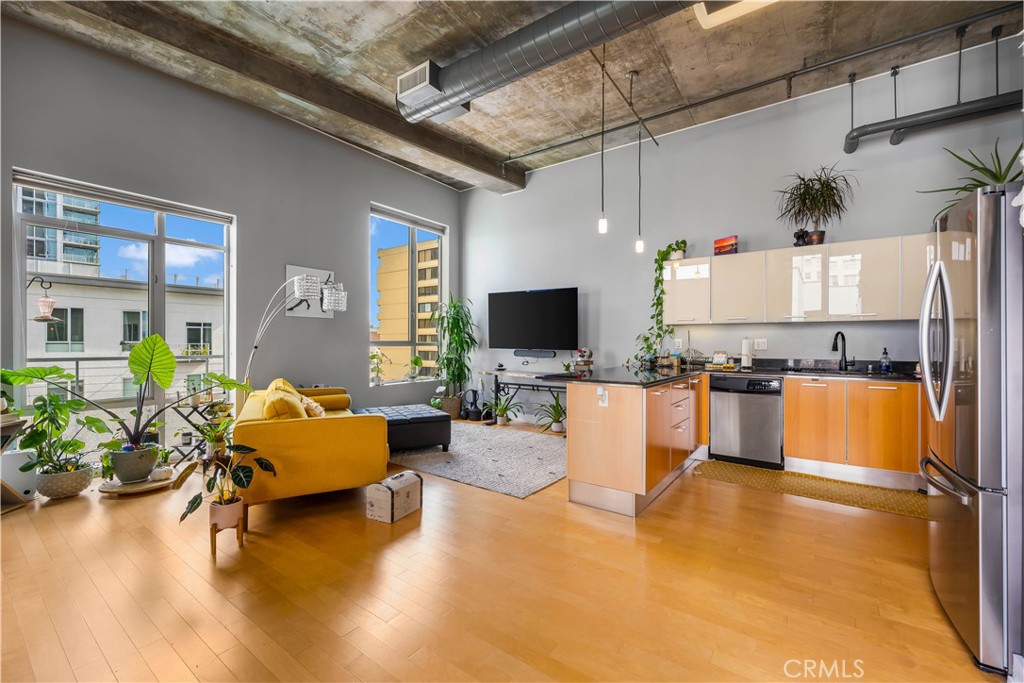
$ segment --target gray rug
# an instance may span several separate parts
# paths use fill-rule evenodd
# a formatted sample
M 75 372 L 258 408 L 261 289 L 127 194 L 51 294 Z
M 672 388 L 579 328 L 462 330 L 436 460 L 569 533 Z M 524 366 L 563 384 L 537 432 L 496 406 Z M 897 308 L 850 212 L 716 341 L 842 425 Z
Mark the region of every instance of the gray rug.
M 452 422 L 452 442 L 447 453 L 439 447 L 391 452 L 391 462 L 404 467 L 522 499 L 566 477 L 566 440 L 562 438 L 502 428 Z

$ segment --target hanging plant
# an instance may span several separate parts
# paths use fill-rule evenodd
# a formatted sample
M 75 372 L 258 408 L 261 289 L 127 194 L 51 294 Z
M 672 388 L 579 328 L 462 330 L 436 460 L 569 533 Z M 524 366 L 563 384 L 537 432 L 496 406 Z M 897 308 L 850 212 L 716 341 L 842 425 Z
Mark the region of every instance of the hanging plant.
M 685 255 L 688 243 L 684 238 L 671 243 L 657 251 L 654 261 L 654 273 L 650 320 L 651 324 L 647 330 L 636 337 L 637 347 L 636 354 L 625 364 L 641 366 L 649 363 L 651 358 L 659 355 L 664 339 L 673 335 L 674 327 L 664 325 L 664 299 L 665 291 L 663 274 L 665 261 L 669 260 L 674 252 L 681 252 Z

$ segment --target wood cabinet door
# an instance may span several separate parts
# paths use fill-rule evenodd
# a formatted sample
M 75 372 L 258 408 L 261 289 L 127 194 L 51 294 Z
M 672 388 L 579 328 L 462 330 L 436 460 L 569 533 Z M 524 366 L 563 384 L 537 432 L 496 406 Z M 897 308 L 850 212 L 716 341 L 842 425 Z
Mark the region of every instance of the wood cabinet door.
M 936 262 L 938 255 L 938 243 L 936 232 L 904 236 L 900 237 L 900 318 L 906 320 L 918 320 L 927 277 L 932 265 Z
M 677 325 L 710 324 L 710 258 L 678 259 L 667 262 L 665 272 L 664 320 L 666 324 Z
M 693 438 L 692 419 L 686 419 L 679 423 L 672 426 L 670 438 L 671 448 L 671 467 L 674 469 L 678 467 L 690 456 L 695 448 Z
M 711 261 L 711 323 L 744 323 L 765 322 L 765 251 L 752 252 L 714 256 Z
M 919 385 L 912 383 L 857 381 L 848 384 L 848 409 L 849 431 L 847 462 L 852 465 L 905 472 L 917 472 L 920 449 L 918 440 L 919 422 Z
M 813 245 L 804 247 L 770 250 L 765 252 L 765 296 L 766 318 L 768 322 L 804 322 L 825 321 L 827 314 L 827 290 L 825 277 L 827 256 L 827 245 Z
M 800 378 L 786 378 L 784 382 L 784 456 L 837 463 L 846 463 L 846 380 Z
M 899 238 L 884 238 L 828 244 L 828 321 L 856 320 L 899 320 L 900 310 L 899 282 L 900 250 Z
M 609 385 L 576 384 L 570 383 L 567 388 L 567 474 L 569 479 L 605 487 L 641 494 L 646 493 L 644 462 L 644 392 L 641 388 Z
M 646 432 L 645 457 L 645 493 L 650 491 L 672 471 L 671 454 L 671 388 L 667 385 L 645 389 Z
M 700 445 L 706 443 L 704 435 L 705 430 L 706 402 L 704 395 L 704 389 L 707 384 L 706 375 L 701 375 L 689 378 L 690 396 L 690 415 L 693 445 L 694 450 Z

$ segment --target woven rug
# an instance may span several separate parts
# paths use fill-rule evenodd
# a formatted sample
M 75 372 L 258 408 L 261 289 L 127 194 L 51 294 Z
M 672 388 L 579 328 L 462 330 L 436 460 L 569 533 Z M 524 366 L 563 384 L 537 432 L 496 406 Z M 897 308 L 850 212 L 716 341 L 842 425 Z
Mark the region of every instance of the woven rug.
M 535 434 L 517 430 L 452 422 L 452 440 L 448 452 L 443 452 L 440 447 L 392 452 L 390 462 L 404 467 L 522 499 L 566 477 L 566 440 L 548 435 Z
M 918 492 L 890 489 L 868 485 L 834 480 L 802 473 L 766 469 L 719 461 L 708 460 L 701 463 L 693 469 L 693 475 L 765 490 L 794 495 L 865 509 L 888 512 L 927 520 L 927 496 Z

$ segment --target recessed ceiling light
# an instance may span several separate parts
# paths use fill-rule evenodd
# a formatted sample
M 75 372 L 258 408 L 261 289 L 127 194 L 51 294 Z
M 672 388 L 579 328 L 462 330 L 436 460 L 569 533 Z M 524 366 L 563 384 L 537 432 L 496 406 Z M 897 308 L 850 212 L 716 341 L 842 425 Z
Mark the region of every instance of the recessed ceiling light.
M 710 29 L 760 9 L 776 2 L 778 0 L 750 0 L 728 1 L 709 0 L 694 5 L 694 11 L 701 26 L 705 29 Z

